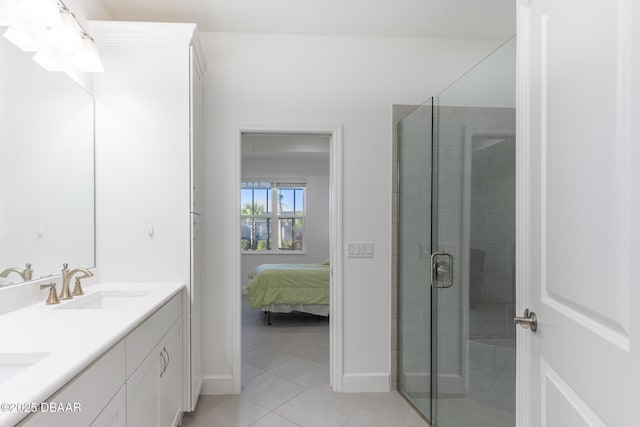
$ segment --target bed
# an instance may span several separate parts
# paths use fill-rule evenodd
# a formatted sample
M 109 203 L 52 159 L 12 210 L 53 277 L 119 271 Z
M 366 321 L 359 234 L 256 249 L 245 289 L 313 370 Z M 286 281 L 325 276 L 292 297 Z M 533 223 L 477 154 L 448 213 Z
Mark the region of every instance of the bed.
M 329 296 L 330 266 L 323 264 L 263 264 L 258 266 L 249 273 L 250 283 L 247 289 L 251 309 L 261 309 L 267 313 L 270 325 L 270 312 L 286 313 L 297 311 L 323 316 L 329 316 Z

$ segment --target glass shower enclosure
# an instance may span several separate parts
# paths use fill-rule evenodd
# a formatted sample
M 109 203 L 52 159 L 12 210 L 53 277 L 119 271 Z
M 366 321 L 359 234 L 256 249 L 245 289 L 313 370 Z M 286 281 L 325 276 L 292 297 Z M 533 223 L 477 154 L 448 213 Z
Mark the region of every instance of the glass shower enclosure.
M 515 252 L 515 38 L 510 40 L 436 97 L 429 100 L 400 121 L 398 131 L 399 185 L 398 254 L 398 389 L 405 397 L 432 425 L 440 427 L 470 427 L 474 426 L 515 427 Z

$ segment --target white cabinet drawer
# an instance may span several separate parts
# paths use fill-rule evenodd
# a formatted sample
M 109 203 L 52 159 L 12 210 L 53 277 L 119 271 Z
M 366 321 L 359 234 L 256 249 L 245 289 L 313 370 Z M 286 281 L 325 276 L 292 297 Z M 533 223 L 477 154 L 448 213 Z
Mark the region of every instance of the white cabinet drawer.
M 183 306 L 183 299 L 184 290 L 175 296 L 147 319 L 138 327 L 131 332 L 125 339 L 126 345 L 126 378 L 130 377 L 147 356 L 155 347 L 182 312 Z
M 69 427 L 85 427 L 91 424 L 96 417 L 104 410 L 105 404 L 111 400 L 122 386 L 126 379 L 125 374 L 125 347 L 124 340 L 122 340 L 53 395 L 43 406 L 49 412 L 40 412 L 33 414 L 22 421 L 19 426 L 38 427 L 64 426 Z M 58 408 L 55 404 L 70 405 L 72 409 L 75 402 L 80 404 L 80 411 L 51 411 Z

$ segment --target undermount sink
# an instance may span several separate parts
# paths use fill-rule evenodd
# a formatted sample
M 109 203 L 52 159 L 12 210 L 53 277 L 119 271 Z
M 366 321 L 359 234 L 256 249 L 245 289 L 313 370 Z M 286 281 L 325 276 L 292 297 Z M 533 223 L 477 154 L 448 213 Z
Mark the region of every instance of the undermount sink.
M 112 291 L 101 291 L 88 295 L 76 297 L 70 302 L 55 308 L 68 310 L 77 309 L 113 309 L 111 310 L 125 309 L 140 302 L 140 299 L 148 296 L 154 292 L 150 290 L 132 290 L 130 291 L 124 290 Z
M 0 384 L 19 374 L 40 361 L 49 355 L 49 353 L 0 353 Z

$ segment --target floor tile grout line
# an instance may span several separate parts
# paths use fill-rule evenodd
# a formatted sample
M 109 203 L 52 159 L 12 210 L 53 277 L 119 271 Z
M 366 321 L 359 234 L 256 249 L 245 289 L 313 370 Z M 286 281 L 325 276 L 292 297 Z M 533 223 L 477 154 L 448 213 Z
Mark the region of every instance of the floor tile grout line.
M 280 376 L 275 374 L 268 371 L 264 371 L 263 373 L 255 377 L 250 381 L 247 384 L 247 386 L 253 381 L 265 374 L 269 374 L 282 380 L 305 389 L 307 388 L 307 386 L 297 383 L 289 379 Z
M 251 399 L 252 398 L 246 397 L 244 398 L 247 399 L 247 400 L 269 411 L 268 413 L 260 417 L 249 425 L 250 426 L 254 425 L 255 424 L 262 419 L 270 415 L 271 414 L 275 414 L 274 410 L 272 410 L 266 407 L 262 404 Z
M 294 358 L 289 360 L 289 361 L 285 362 L 286 363 L 290 361 L 294 359 L 298 359 L 303 361 L 308 362 L 312 364 L 317 366 L 323 369 L 328 367 L 310 360 L 299 356 L 295 356 Z M 273 368 L 271 369 L 275 369 L 277 368 Z
M 268 373 L 279 378 L 287 381 L 304 388 L 306 389 L 310 387 L 309 386 L 302 384 L 290 379 L 279 375 L 270 371 L 267 371 Z
M 270 370 L 269 371 L 265 371 L 273 375 L 282 379 L 293 383 L 300 386 L 308 389 L 315 386 L 325 384 L 329 386 L 329 375 L 327 375 L 326 382 L 319 383 L 310 385 L 310 386 L 303 384 L 297 382 L 289 378 L 284 377 L 275 373 Z M 278 368 L 274 368 L 272 369 L 276 369 Z
M 290 419 L 285 416 L 278 413 L 274 411 L 273 412 L 273 413 L 292 423 L 296 425 L 297 426 L 302 427 L 301 424 L 299 424 L 296 422 Z
M 290 379 L 282 377 L 269 371 L 264 371 L 264 372 L 251 380 L 247 385 L 257 378 L 265 373 L 269 373 L 271 375 L 295 385 L 300 386 L 302 390 L 272 410 L 268 408 L 266 408 L 273 412 L 280 408 L 292 400 L 306 391 L 314 391 L 310 388 L 321 384 L 315 384 L 311 386 L 307 386 L 296 382 Z M 246 398 L 259 405 L 264 406 L 248 397 Z M 283 416 L 278 414 L 276 415 Z
M 248 426 L 252 426 L 254 425 L 262 419 L 265 418 L 270 415 L 274 415 L 286 420 L 287 421 L 295 425 L 295 426 L 302 427 L 301 425 L 290 419 L 285 416 L 278 413 L 274 410 L 270 410 L 270 412 L 261 417 L 257 420 Z
M 242 363 L 244 363 L 256 369 L 259 369 L 266 372 L 267 371 L 254 365 L 250 363 L 243 360 Z
M 275 412 L 275 411 L 294 399 L 298 396 L 306 391 L 306 389 L 303 389 L 287 400 L 273 409 L 266 408 L 264 405 L 251 399 L 250 397 L 247 397 L 247 399 L 254 403 L 255 403 L 276 414 L 277 415 L 282 417 L 282 415 Z
M 253 426 L 259 422 L 261 420 L 273 413 L 271 410 L 270 412 L 264 415 L 256 420 L 250 424 L 249 423 L 249 427 Z

